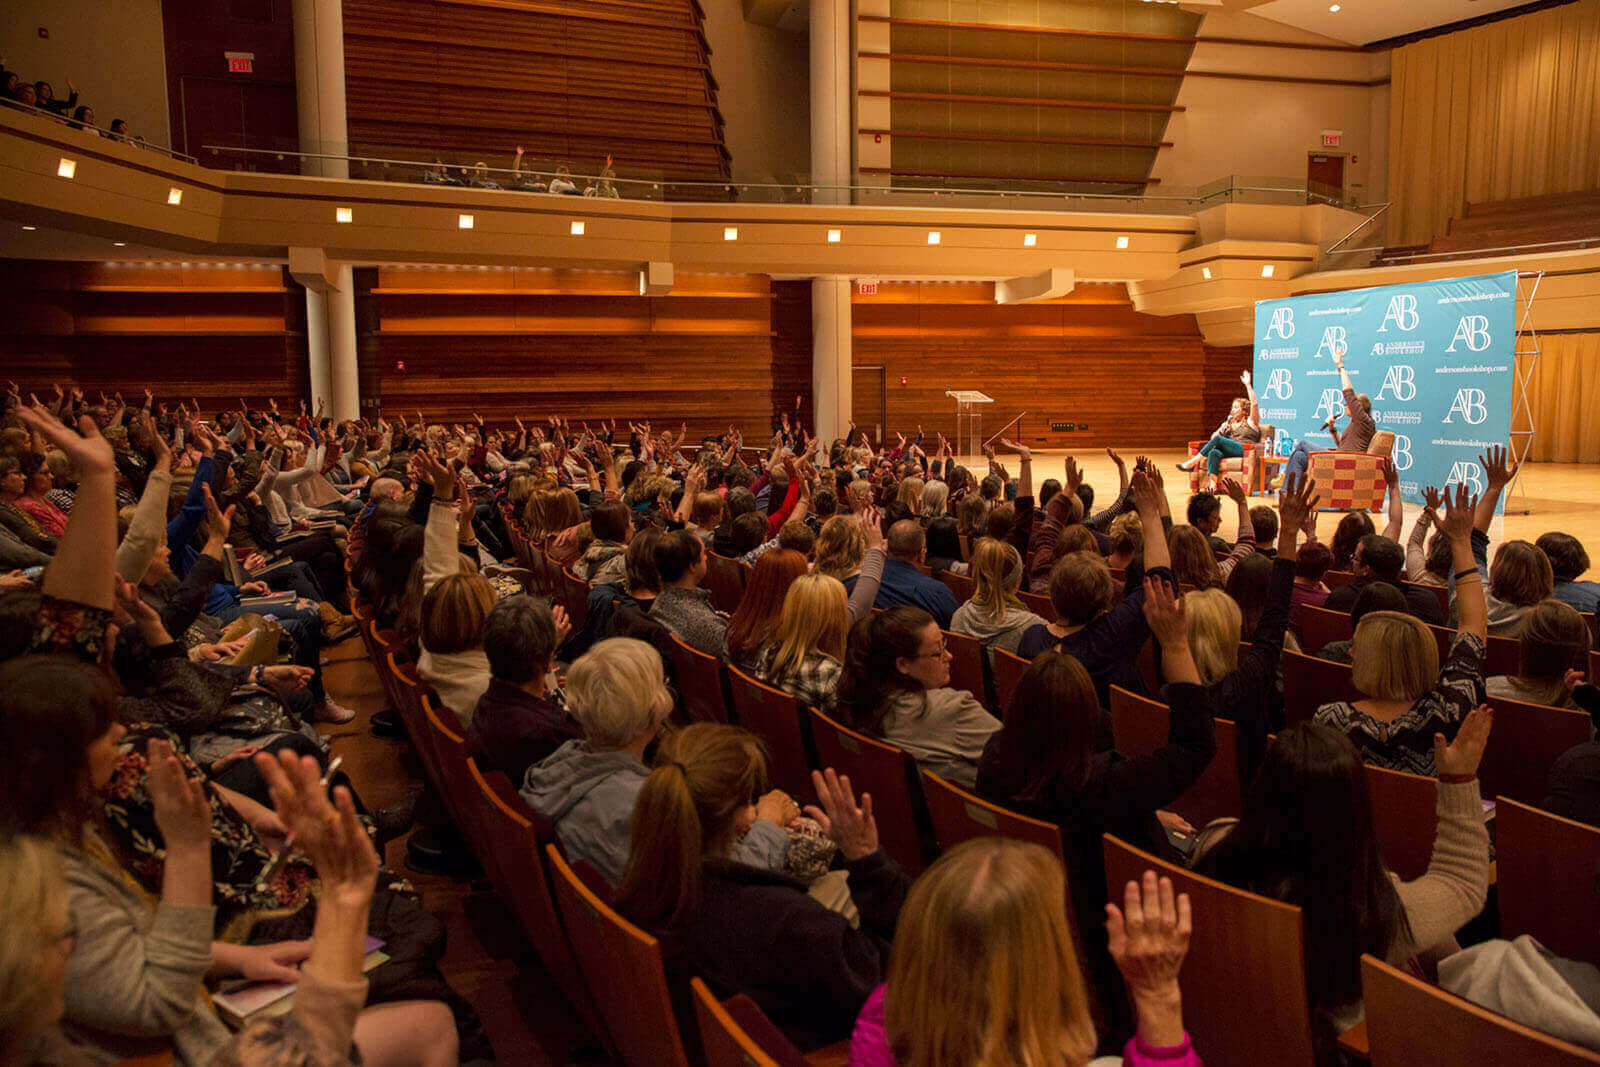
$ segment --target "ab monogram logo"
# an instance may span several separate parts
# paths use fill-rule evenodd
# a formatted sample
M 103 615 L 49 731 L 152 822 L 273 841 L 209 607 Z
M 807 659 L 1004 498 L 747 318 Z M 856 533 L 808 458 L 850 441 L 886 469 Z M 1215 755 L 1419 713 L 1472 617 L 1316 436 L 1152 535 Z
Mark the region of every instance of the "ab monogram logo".
M 1408 435 L 1396 433 L 1392 450 L 1392 458 L 1397 471 L 1405 472 L 1412 467 L 1414 461 L 1411 451 L 1411 440 Z
M 1295 333 L 1294 313 L 1292 308 L 1286 307 L 1274 309 L 1272 317 L 1266 332 L 1266 337 L 1271 338 L 1275 336 L 1283 340 L 1291 339 Z
M 1384 319 L 1377 332 L 1386 333 L 1391 322 L 1402 331 L 1408 332 L 1416 329 L 1420 322 L 1420 316 L 1417 310 L 1417 299 L 1414 295 L 1402 294 L 1391 298 Z
M 1443 423 L 1450 424 L 1459 413 L 1468 425 L 1478 425 L 1486 421 L 1488 414 L 1486 405 L 1487 397 L 1484 389 L 1472 388 L 1460 388 L 1457 392 Z
M 1481 467 L 1474 461 L 1456 461 L 1451 468 L 1450 474 L 1446 482 L 1446 488 L 1458 484 L 1465 484 L 1473 494 L 1481 494 L 1484 489 L 1484 484 Z
M 1342 390 L 1335 388 L 1324 389 L 1314 416 L 1319 420 L 1325 420 L 1329 417 L 1343 413 L 1344 405 Z
M 1328 326 L 1323 332 L 1322 338 L 1316 353 L 1317 358 L 1321 358 L 1325 352 L 1331 357 L 1337 357 L 1341 358 L 1348 352 L 1347 335 L 1347 328 L 1340 326 Z
M 1401 402 L 1410 402 L 1416 396 L 1415 372 L 1413 367 L 1409 365 L 1397 364 L 1390 367 L 1385 375 L 1384 381 L 1376 396 L 1381 399 L 1388 395 Z
M 1273 368 L 1264 390 L 1266 396 L 1279 400 L 1292 400 L 1293 394 L 1292 374 L 1288 368 Z
M 1489 330 L 1489 321 L 1487 316 L 1479 315 L 1463 316 L 1459 322 L 1450 344 L 1446 351 L 1455 354 L 1457 344 L 1463 342 L 1471 352 L 1480 352 L 1486 350 L 1492 342 Z

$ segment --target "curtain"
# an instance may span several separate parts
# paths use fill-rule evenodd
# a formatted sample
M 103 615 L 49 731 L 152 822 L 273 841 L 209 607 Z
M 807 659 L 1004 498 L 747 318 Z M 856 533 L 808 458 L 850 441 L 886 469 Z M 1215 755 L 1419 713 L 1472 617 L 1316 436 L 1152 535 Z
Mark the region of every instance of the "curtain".
M 1527 389 L 1535 433 L 1529 458 L 1534 461 L 1573 463 L 1600 463 L 1600 420 L 1593 416 L 1600 407 L 1600 331 L 1540 335 L 1541 354 Z M 1513 400 L 1513 432 L 1526 429 L 1526 419 L 1519 417 L 1520 404 Z M 1519 357 L 1519 372 L 1530 357 Z
M 1600 0 L 1583 1 L 1408 44 L 1392 52 L 1388 240 L 1389 245 L 1425 244 L 1472 203 L 1600 188 Z

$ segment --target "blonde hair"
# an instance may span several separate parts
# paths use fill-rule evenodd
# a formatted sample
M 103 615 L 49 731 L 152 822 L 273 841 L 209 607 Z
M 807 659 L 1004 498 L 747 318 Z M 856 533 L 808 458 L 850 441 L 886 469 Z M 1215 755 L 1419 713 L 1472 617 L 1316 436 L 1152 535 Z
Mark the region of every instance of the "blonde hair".
M 945 513 L 949 491 L 949 487 L 945 482 L 935 479 L 927 482 L 922 491 L 922 504 L 923 514 L 936 517 Z
M 865 554 L 865 538 L 858 519 L 853 516 L 835 515 L 823 523 L 815 545 L 815 571 L 842 580 L 858 572 Z
M 527 500 L 524 516 L 528 537 L 536 543 L 583 522 L 580 503 L 575 492 L 569 488 L 557 487 L 541 487 L 532 491 Z
M 1490 590 L 1496 598 L 1518 606 L 1534 605 L 1552 594 L 1554 581 L 1552 565 L 1544 552 L 1527 540 L 1512 540 L 1503 543 L 1497 551 L 1489 572 Z
M 970 573 L 976 584 L 970 601 L 988 618 L 997 622 L 1003 620 L 1008 608 L 1020 609 L 1024 607 L 1017 593 L 1020 587 L 1023 570 L 1022 559 L 1017 549 L 1010 543 L 990 538 L 978 540 L 971 562 Z
M 850 623 L 847 594 L 841 581 L 827 574 L 811 573 L 796 578 L 788 587 L 772 638 L 773 654 L 768 670 L 769 679 L 780 678 L 799 668 L 808 656 L 817 652 L 842 661 Z
M 1116 553 L 1127 553 L 1136 556 L 1142 552 L 1144 544 L 1142 518 L 1135 512 L 1130 512 L 1119 516 L 1111 522 L 1108 533 L 1112 543 L 1112 550 Z
M 650 644 L 635 638 L 616 637 L 600 641 L 570 666 L 565 691 L 569 709 L 591 743 L 602 749 L 620 749 L 648 731 L 658 730 L 673 708 L 673 698 L 666 686 L 661 656 Z
M 919 513 L 922 504 L 925 484 L 921 478 L 909 477 L 900 482 L 895 498 L 896 502 L 903 505 L 914 514 Z
M 1364 615 L 1356 627 L 1352 647 L 1352 682 L 1358 691 L 1377 700 L 1414 701 L 1435 685 L 1439 672 L 1438 645 L 1430 628 L 1414 616 L 1396 611 L 1375 611 Z
M 1083 1064 L 1093 1053 L 1097 1039 L 1088 1009 L 1088 996 L 1064 906 L 1065 878 L 1059 861 L 1040 845 L 999 837 L 982 837 L 951 848 L 913 884 L 901 913 L 892 947 L 885 999 L 886 1034 L 899 1067 L 999 1067 Z
M 0 1062 L 14 1062 L 21 1059 L 31 1041 L 38 1036 L 40 1026 L 56 1020 L 43 1018 L 56 991 L 45 987 L 39 978 L 41 956 L 68 927 L 67 895 L 55 846 L 40 837 L 20 835 L 0 837 L 0 927 L 8 932 L 0 941 Z
M 445 577 L 432 587 L 423 598 L 420 620 L 420 638 L 422 646 L 432 654 L 450 654 L 481 647 L 484 620 L 497 601 L 494 585 L 474 570 L 471 574 L 465 571 Z
M 1184 595 L 1188 641 L 1203 685 L 1213 685 L 1237 668 L 1242 628 L 1242 612 L 1238 604 L 1226 593 L 1218 589 L 1204 589 Z

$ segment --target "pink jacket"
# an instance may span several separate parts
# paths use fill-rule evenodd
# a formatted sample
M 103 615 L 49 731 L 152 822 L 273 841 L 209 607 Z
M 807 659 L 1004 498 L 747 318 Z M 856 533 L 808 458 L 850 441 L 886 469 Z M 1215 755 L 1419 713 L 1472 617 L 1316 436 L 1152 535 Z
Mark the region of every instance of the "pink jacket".
M 884 986 L 880 985 L 869 997 L 859 1014 L 850 1042 L 849 1067 L 897 1067 L 885 1030 Z M 1202 1061 L 1194 1051 L 1187 1033 L 1181 1046 L 1166 1048 L 1153 1048 L 1144 1044 L 1136 1035 L 1124 1048 L 1123 1067 L 1201 1067 Z

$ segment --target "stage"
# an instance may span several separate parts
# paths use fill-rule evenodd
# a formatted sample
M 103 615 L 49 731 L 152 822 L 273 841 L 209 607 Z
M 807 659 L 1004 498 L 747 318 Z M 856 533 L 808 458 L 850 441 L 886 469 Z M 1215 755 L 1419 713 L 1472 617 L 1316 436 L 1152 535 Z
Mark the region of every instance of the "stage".
M 1600 559 L 1600 465 L 1529 463 L 1506 492 L 1506 514 L 1490 530 L 1494 544 L 1510 539 L 1535 540 L 1539 534 L 1557 529 L 1580 539 Z M 1107 506 L 1115 497 L 1118 485 L 1116 468 L 1103 449 L 1080 451 L 1034 450 L 1033 475 L 1036 485 L 1048 478 L 1063 478 L 1065 456 L 1073 455 L 1096 491 L 1095 508 Z M 1160 464 L 1175 523 L 1184 523 L 1189 477 L 1174 467 L 1187 456 L 1186 450 L 1168 448 L 1143 453 Z M 1320 538 L 1329 539 L 1341 513 L 1323 512 L 1317 525 Z M 1237 526 L 1233 508 L 1224 506 L 1221 536 L 1232 538 Z M 988 469 L 984 457 L 966 457 L 960 461 L 981 478 Z M 1013 453 L 996 456 L 1014 479 L 1020 471 Z M 1408 505 L 1402 540 L 1409 534 L 1418 509 Z M 1138 449 L 1118 450 L 1131 469 Z M 1274 497 L 1251 496 L 1251 506 L 1272 503 Z M 1385 518 L 1375 513 L 1374 521 L 1381 530 Z M 1524 491 L 1528 516 L 1516 513 L 1524 506 Z

